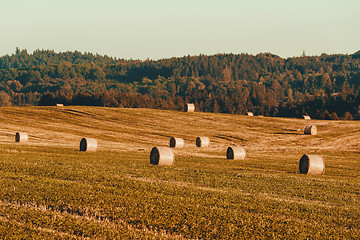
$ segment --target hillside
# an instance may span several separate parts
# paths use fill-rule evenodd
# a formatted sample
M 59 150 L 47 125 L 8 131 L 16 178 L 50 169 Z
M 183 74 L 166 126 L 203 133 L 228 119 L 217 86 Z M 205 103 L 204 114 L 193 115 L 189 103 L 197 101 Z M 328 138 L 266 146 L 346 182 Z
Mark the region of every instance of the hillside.
M 23 237 L 31 238 L 35 236 L 63 239 L 105 238 L 132 239 L 194 239 L 198 238 L 213 239 L 286 238 L 290 236 L 297 239 L 316 238 L 359 238 L 360 198 L 359 140 L 360 123 L 356 121 L 334 121 L 260 117 L 213 113 L 188 113 L 175 111 L 74 106 L 70 107 L 0 107 L 0 180 L 2 188 L 0 195 L 0 236 Z M 167 146 L 172 136 L 185 138 L 186 147 L 175 150 L 175 164 L 170 167 L 151 166 L 149 162 L 149 151 L 154 146 Z M 325 159 L 326 169 L 324 176 L 307 176 L 298 173 L 299 160 L 304 153 L 321 155 Z M 244 161 L 225 160 L 226 147 L 235 143 L 245 147 L 247 155 Z M 96 153 L 86 153 L 78 151 L 80 139 L 85 136 L 97 138 L 100 147 Z M 209 136 L 211 140 L 210 148 L 197 148 L 194 143 L 197 136 Z M 29 133 L 29 142 L 14 144 L 14 135 L 18 130 Z M 303 131 L 305 124 L 315 124 L 318 128 L 318 136 L 303 135 Z
M 22 106 L 33 105 L 52 106 L 59 102 L 68 105 L 79 105 L 113 107 L 127 107 L 181 110 L 185 102 L 194 102 L 200 111 L 241 114 L 251 111 L 264 116 L 299 117 L 305 114 L 317 119 L 360 119 L 359 107 L 360 103 L 360 58 L 359 52 L 347 55 L 342 54 L 294 57 L 285 59 L 270 53 L 262 53 L 257 55 L 241 54 L 228 54 L 204 55 L 146 61 L 118 59 L 89 53 L 71 52 L 56 53 L 50 50 L 37 50 L 30 54 L 25 50 L 16 49 L 15 54 L 0 57 L 0 106 Z
M 347 151 L 355 152 L 360 150 L 360 140 L 358 136 L 360 132 L 360 123 L 352 121 L 331 121 L 292 119 L 284 118 L 252 117 L 226 114 L 196 113 L 189 113 L 174 111 L 166 111 L 146 109 L 128 109 L 92 107 L 12 107 L 10 108 L 1 108 L 0 114 L 3 134 L 0 139 L 4 143 L 9 141 L 9 136 L 13 137 L 14 133 L 21 130 L 30 133 L 31 143 L 38 145 L 49 145 L 69 147 L 77 146 L 80 139 L 85 136 L 97 138 L 100 142 L 100 150 L 115 149 L 119 151 L 126 149 L 148 148 L 157 145 L 167 145 L 169 139 L 173 136 L 182 136 L 188 143 L 193 142 L 197 136 L 209 136 L 212 140 L 212 150 L 217 151 L 232 143 L 238 143 L 246 146 L 250 150 L 254 148 L 257 152 L 265 149 L 272 152 L 283 151 L 299 152 L 318 151 Z M 315 124 L 320 130 L 320 136 L 310 137 L 303 134 L 303 129 L 306 124 Z

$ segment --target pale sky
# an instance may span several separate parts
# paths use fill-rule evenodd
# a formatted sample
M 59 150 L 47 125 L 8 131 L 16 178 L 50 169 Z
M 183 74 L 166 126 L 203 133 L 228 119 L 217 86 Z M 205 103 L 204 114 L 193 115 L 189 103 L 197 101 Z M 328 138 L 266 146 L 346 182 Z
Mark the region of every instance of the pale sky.
M 302 55 L 303 49 L 307 55 L 333 54 L 335 53 L 350 54 L 360 50 L 360 0 L 175 0 L 30 0 L 0 0 L 0 56 L 14 53 L 16 48 L 25 49 L 30 53 L 37 49 L 50 49 L 58 52 L 75 50 L 128 59 L 158 59 L 202 54 L 209 55 L 220 53 L 240 53 L 257 54 L 263 52 L 270 52 L 284 58 Z

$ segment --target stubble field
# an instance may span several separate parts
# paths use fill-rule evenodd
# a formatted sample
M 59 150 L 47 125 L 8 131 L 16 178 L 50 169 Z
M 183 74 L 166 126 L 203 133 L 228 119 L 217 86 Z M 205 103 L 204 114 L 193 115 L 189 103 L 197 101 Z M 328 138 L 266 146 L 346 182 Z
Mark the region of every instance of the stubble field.
M 0 238 L 47 239 L 261 239 L 275 238 L 290 239 L 360 239 L 360 121 L 328 121 L 257 117 L 208 113 L 191 113 L 145 109 L 130 109 L 87 107 L 2 107 L 0 113 Z M 185 138 L 185 148 L 174 150 L 175 162 L 172 167 L 154 166 L 149 163 L 149 153 L 153 146 L 168 146 L 171 137 Z M 299 174 L 298 166 L 300 157 L 304 154 L 320 154 L 325 160 L 326 170 L 323 176 L 314 176 Z M 244 146 L 247 155 L 244 161 L 226 159 L 226 148 L 234 143 Z M 79 152 L 79 144 L 82 137 L 97 138 L 99 147 L 97 152 Z M 209 148 L 197 148 L 194 143 L 197 136 L 209 136 L 211 141 Z M 319 134 L 315 136 L 304 135 L 303 131 L 305 124 L 316 124 Z M 14 136 L 17 131 L 28 132 L 29 142 L 15 143 Z

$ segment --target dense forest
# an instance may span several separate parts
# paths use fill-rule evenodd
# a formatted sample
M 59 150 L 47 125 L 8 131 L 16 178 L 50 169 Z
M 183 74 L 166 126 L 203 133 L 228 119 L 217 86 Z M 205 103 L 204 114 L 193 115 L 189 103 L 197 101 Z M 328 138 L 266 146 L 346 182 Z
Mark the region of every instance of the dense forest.
M 305 114 L 318 119 L 360 119 L 360 51 L 353 54 L 345 54 L 295 57 L 284 59 L 270 53 L 262 53 L 257 55 L 241 54 L 227 54 L 188 56 L 177 58 L 144 61 L 119 59 L 90 53 L 70 52 L 57 53 L 51 50 L 37 50 L 30 54 L 25 50 L 17 48 L 14 54 L 0 57 L 0 106 L 53 105 L 60 103 L 67 105 L 85 105 L 119 107 L 143 107 L 182 110 L 187 102 L 195 103 L 198 111 L 243 114 L 250 110 L 258 115 L 273 116 L 300 117 Z

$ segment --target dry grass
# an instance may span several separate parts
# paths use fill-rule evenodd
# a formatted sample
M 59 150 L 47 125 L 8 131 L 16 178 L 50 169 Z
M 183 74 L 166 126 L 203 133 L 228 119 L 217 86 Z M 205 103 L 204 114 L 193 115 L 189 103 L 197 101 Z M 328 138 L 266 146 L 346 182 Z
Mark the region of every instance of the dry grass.
M 2 124 L 0 131 L 0 144 L 12 143 L 16 131 L 23 131 L 29 133 L 31 144 L 40 145 L 77 146 L 83 136 L 92 137 L 98 139 L 100 148 L 106 150 L 123 150 L 143 148 L 148 148 L 155 145 L 167 145 L 172 136 L 184 137 L 187 146 L 194 146 L 196 136 L 210 136 L 212 149 L 214 154 L 231 143 L 237 143 L 246 146 L 247 150 L 254 153 L 269 152 L 303 152 L 324 151 L 331 152 L 360 151 L 360 123 L 356 121 L 329 121 L 311 120 L 312 124 L 318 126 L 319 136 L 307 136 L 303 134 L 304 120 L 298 119 L 251 117 L 235 115 L 204 113 L 191 113 L 142 109 L 128 109 L 84 107 L 19 107 L 17 108 L 0 108 L 0 117 Z
M 327 236 L 337 236 L 341 238 L 358 237 L 360 233 L 359 226 L 355 224 L 359 216 L 359 193 L 360 121 L 328 121 L 241 116 L 237 115 L 205 113 L 192 113 L 143 109 L 129 109 L 90 107 L 0 107 L 0 183 L 4 186 L 0 196 L 0 234 L 11 222 L 14 226 L 7 229 L 17 236 L 22 232 L 15 229 L 33 229 L 28 233 L 30 238 L 44 234 L 56 233 L 59 237 L 148 239 L 231 238 L 303 238 Z M 175 164 L 171 167 L 155 167 L 149 165 L 149 152 L 153 146 L 168 146 L 171 137 L 182 137 L 185 141 L 185 148 L 175 149 Z M 298 162 L 303 153 L 323 155 L 326 165 L 325 176 L 305 176 L 298 174 Z M 245 147 L 247 156 L 244 161 L 226 160 L 226 148 L 234 143 Z M 98 153 L 79 153 L 79 144 L 82 137 L 89 137 L 98 139 Z M 210 136 L 210 148 L 196 148 L 195 143 L 196 136 Z M 23 131 L 29 133 L 29 141 L 25 143 L 14 143 L 16 131 Z M 318 136 L 303 135 L 305 124 L 315 124 L 318 128 Z M 59 226 L 54 218 L 58 218 L 64 228 Z M 64 215 L 64 208 L 70 215 Z M 46 223 L 39 223 L 39 219 Z

